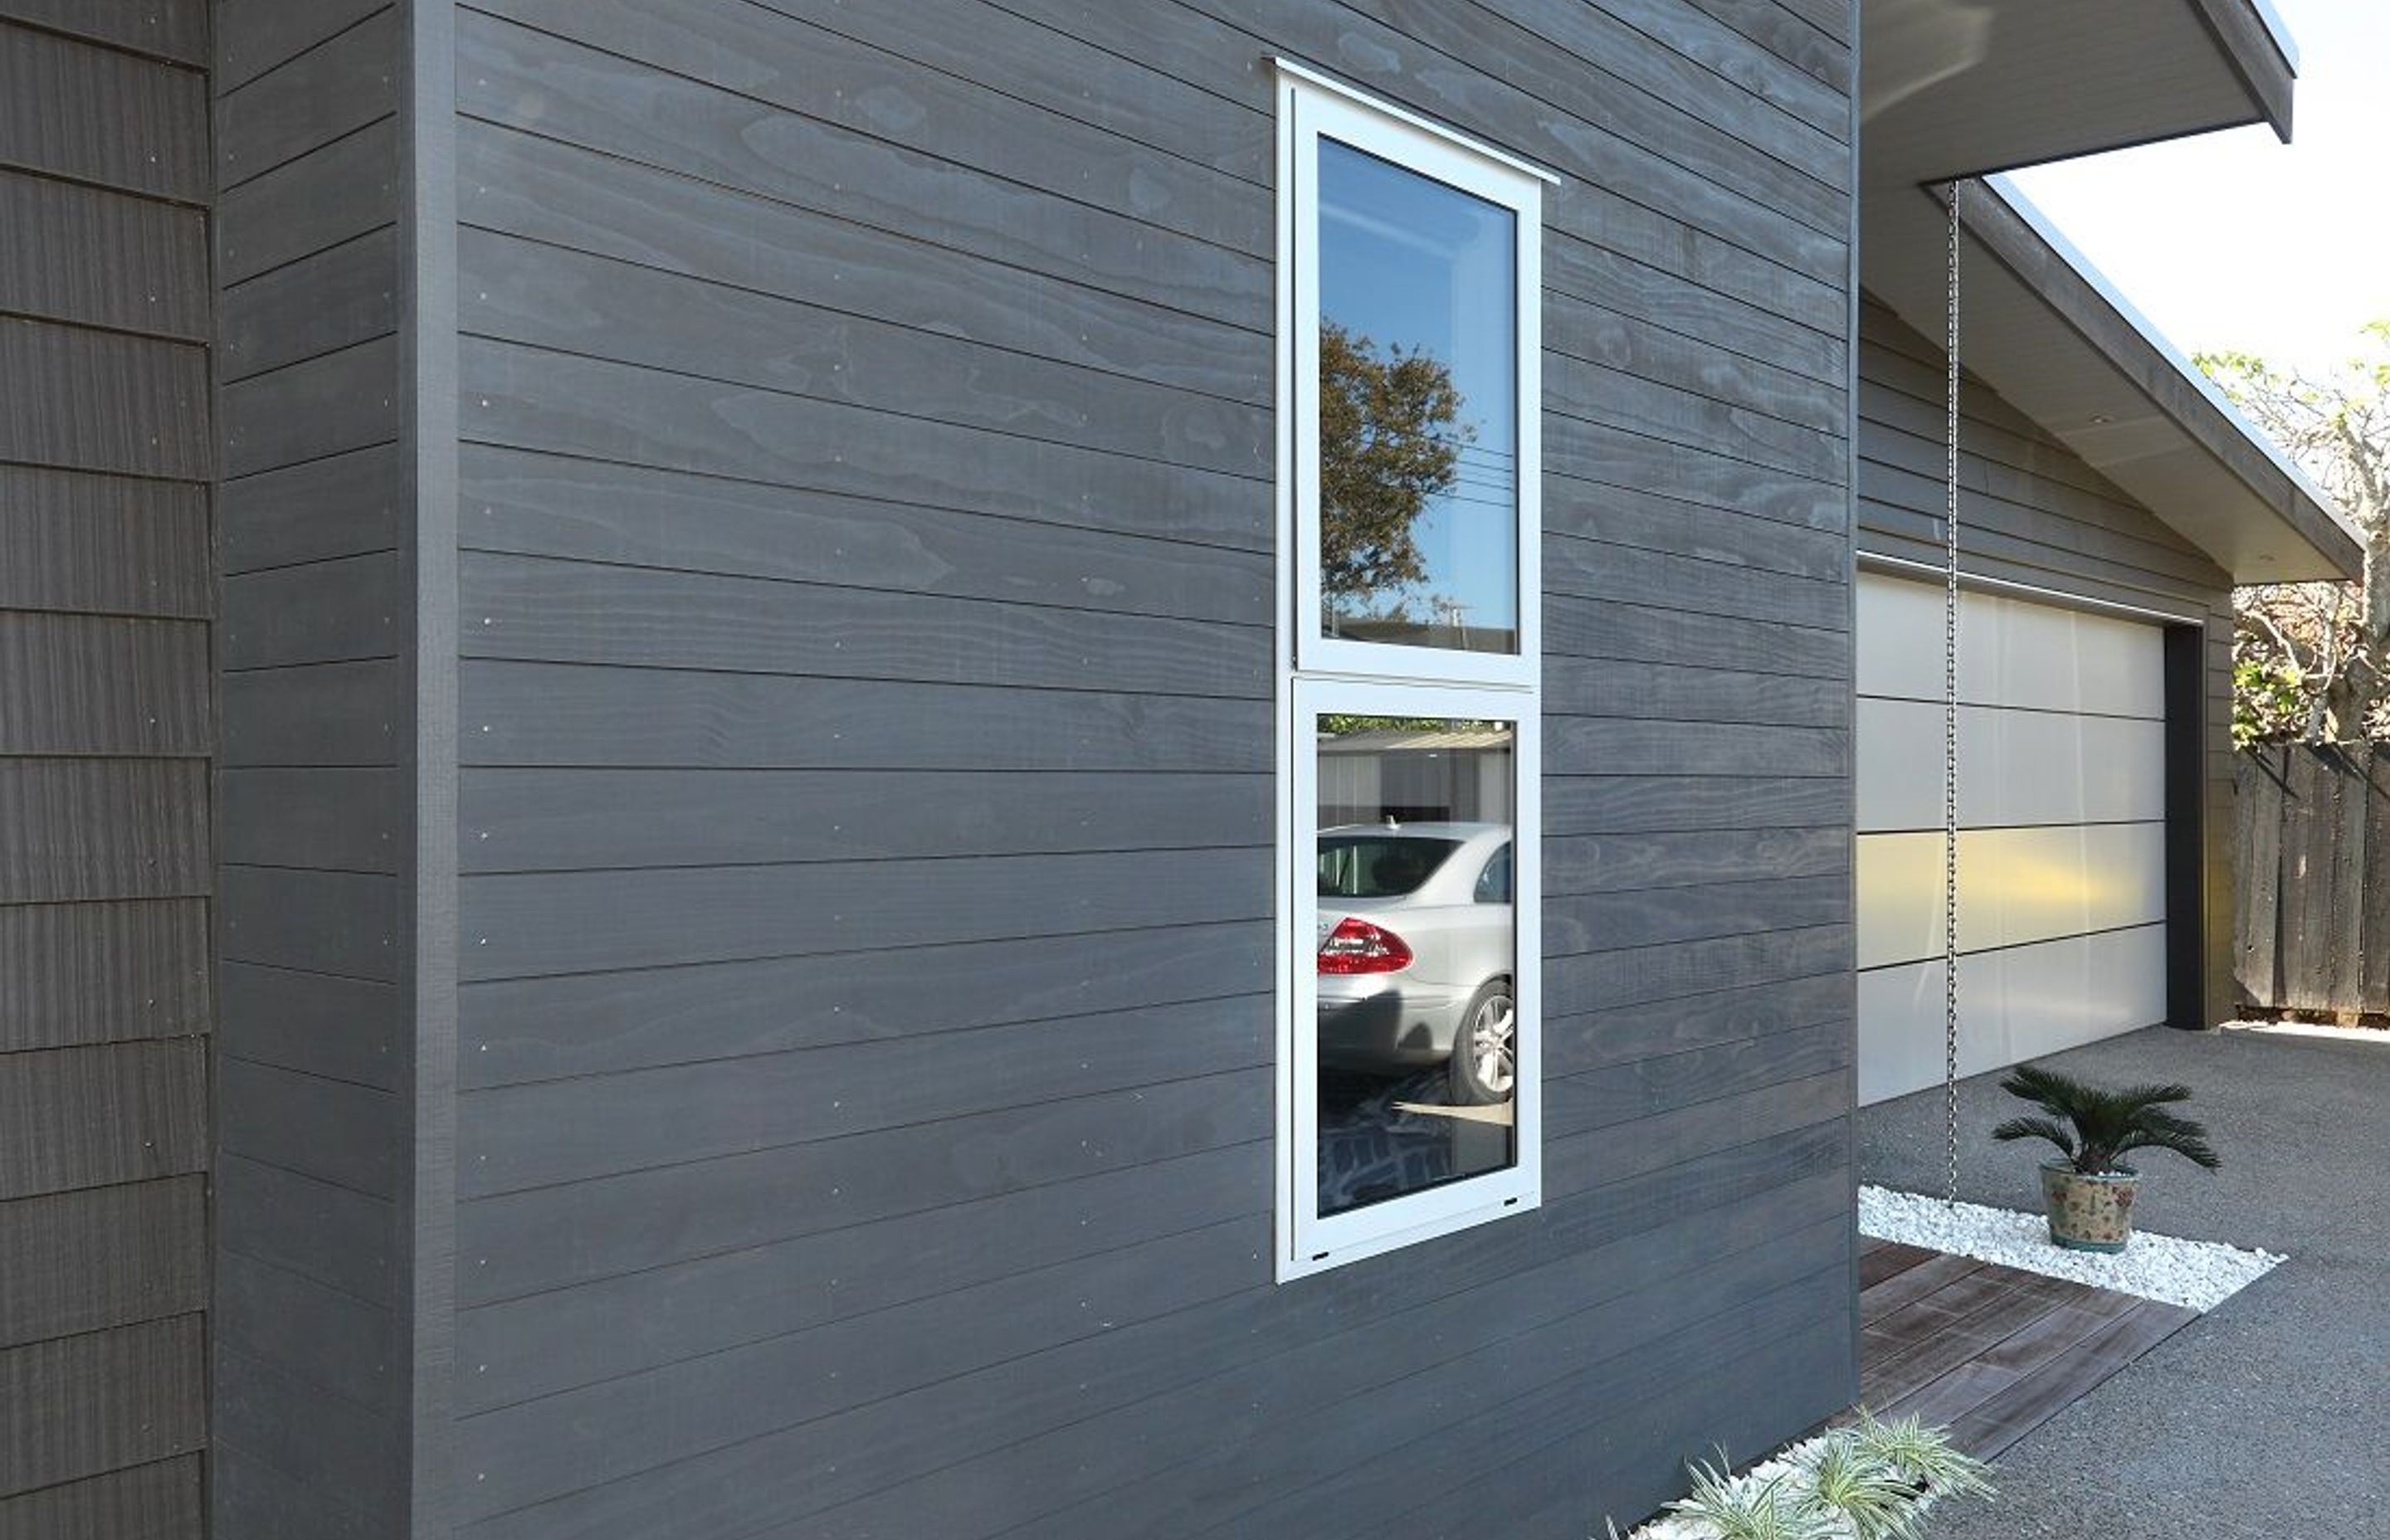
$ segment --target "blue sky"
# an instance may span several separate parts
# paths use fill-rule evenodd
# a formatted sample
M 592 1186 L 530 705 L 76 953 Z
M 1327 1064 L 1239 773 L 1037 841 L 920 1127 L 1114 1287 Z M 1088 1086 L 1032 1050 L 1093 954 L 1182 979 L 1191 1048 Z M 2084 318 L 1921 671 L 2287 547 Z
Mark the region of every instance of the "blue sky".
M 2284 148 L 2265 126 L 2231 130 L 2018 173 L 2014 180 L 2025 194 L 2155 326 L 2185 353 L 2233 348 L 2314 368 L 2345 354 L 2364 322 L 2390 316 L 2390 0 L 2273 0 L 2301 55 L 2294 113 L 2294 143 Z

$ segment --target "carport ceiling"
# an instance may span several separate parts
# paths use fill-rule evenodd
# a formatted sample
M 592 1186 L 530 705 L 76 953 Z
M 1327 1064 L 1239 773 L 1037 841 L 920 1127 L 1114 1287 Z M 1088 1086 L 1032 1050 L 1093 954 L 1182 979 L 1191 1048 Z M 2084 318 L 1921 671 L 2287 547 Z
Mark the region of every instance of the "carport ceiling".
M 1945 229 L 1931 186 L 1951 179 L 2241 124 L 2267 122 L 2287 138 L 2294 55 L 2252 0 L 1863 0 L 1860 278 L 1865 288 L 1930 338 L 1944 332 Z M 1970 183 L 1962 361 L 1975 374 L 2210 556 L 2238 583 L 2351 575 L 2359 552 L 2343 520 L 2242 422 L 2011 194 Z
M 1870 186 L 1919 186 L 2256 122 L 2268 122 L 2288 141 L 2294 60 L 2251 0 L 1862 0 L 1863 175 Z

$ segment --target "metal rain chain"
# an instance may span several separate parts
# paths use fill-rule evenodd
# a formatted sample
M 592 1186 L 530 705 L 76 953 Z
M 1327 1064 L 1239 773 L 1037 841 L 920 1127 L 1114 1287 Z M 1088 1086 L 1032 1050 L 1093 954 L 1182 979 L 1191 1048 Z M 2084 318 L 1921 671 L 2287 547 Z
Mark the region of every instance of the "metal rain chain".
M 1946 1097 L 1947 1120 L 1947 1182 L 1946 1202 L 1956 1207 L 1959 1186 L 1959 1102 L 1958 661 L 1960 601 L 1959 561 L 1960 374 L 1959 359 L 1960 248 L 1960 186 L 1955 177 L 1947 186 L 1947 236 L 1946 359 L 1947 363 L 1946 570 L 1944 743 L 1945 753 L 1944 940 L 1946 1025 Z

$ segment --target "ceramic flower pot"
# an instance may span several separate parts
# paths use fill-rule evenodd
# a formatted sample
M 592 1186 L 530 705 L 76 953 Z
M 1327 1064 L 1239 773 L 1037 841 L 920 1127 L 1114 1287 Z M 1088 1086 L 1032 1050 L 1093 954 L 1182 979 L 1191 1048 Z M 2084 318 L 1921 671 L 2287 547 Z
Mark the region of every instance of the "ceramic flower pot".
M 2041 1165 L 2041 1181 L 2051 1240 L 2062 1248 L 2105 1253 L 2122 1252 L 2131 1237 L 2138 1174 L 2126 1169 L 2094 1175 L 2076 1173 L 2068 1161 L 2057 1158 Z

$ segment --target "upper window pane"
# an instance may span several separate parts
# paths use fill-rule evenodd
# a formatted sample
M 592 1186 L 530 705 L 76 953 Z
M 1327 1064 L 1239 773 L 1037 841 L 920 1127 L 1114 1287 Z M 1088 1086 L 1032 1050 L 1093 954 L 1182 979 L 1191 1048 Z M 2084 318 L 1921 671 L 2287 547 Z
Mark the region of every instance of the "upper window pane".
M 1516 215 L 1510 210 L 1326 137 L 1318 141 L 1319 447 L 1320 587 L 1323 635 L 1358 641 L 1503 654 L 1519 652 L 1519 468 Z

